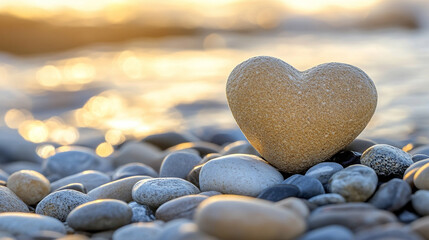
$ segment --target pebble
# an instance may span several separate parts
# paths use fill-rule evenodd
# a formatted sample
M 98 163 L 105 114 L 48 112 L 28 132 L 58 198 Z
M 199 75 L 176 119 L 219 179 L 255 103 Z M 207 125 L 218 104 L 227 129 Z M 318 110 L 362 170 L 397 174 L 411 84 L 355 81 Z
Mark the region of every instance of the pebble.
M 129 163 L 121 166 L 116 169 L 115 172 L 112 177 L 113 180 L 116 180 L 128 177 L 140 175 L 148 176 L 153 177 L 158 177 L 158 173 L 152 168 L 146 164 L 134 162 L 135 163 Z
M 429 145 L 423 145 L 418 147 L 417 147 L 411 150 L 410 149 L 410 154 L 416 155 L 414 154 L 422 154 L 429 155 Z
M 132 141 L 128 141 L 121 146 L 121 148 L 113 153 L 111 157 L 113 163 L 116 167 L 131 163 L 137 162 L 142 163 L 151 167 L 156 171 L 159 171 L 162 161 L 164 154 L 161 150 L 154 145 L 142 142 Z
M 326 191 L 327 189 L 328 181 L 333 174 L 343 169 L 344 169 L 342 165 L 338 163 L 334 162 L 324 162 L 317 164 L 312 167 L 306 171 L 305 176 L 311 177 L 315 178 L 320 181 L 325 189 Z
M 73 190 L 84 193 L 87 193 L 87 191 L 84 185 L 80 183 L 72 183 L 67 185 L 66 185 L 55 190 L 55 191 L 68 190 Z
M 205 155 L 200 162 L 200 164 L 206 163 L 207 162 L 211 160 L 222 156 L 221 154 L 215 153 L 210 153 L 206 155 Z
M 193 149 L 197 151 L 202 157 L 208 154 L 213 153 L 218 153 L 222 149 L 217 145 L 212 143 L 200 141 L 196 142 L 192 142 L 182 143 L 174 146 L 167 149 L 166 152 L 170 153 L 176 151 L 184 150 L 189 149 Z
M 326 193 L 325 192 L 324 188 L 321 182 L 315 178 L 302 175 L 298 174 L 295 174 L 283 181 L 283 184 L 289 184 L 297 186 L 300 191 L 300 197 L 306 199 L 322 194 Z
M 425 160 L 422 160 L 414 163 L 408 167 L 404 173 L 403 178 L 403 180 L 407 182 L 411 187 L 415 187 L 414 182 L 414 177 L 418 170 L 425 165 L 429 163 L 429 159 Z
M 65 228 L 62 222 L 54 218 L 46 216 L 42 216 L 37 214 L 31 213 L 19 213 L 14 212 L 10 213 L 0 213 L 0 231 L 4 231 L 13 234 L 21 234 L 30 236 L 38 234 L 43 231 L 50 231 L 65 234 L 66 232 Z
M 0 180 L 3 181 L 7 181 L 7 180 L 9 176 L 9 174 L 1 169 L 0 170 Z
M 0 186 L 0 213 L 7 212 L 29 212 L 29 208 L 27 206 L 13 191 L 6 187 L 2 186 Z
M 195 185 L 195 186 L 200 187 L 199 182 L 199 178 L 200 172 L 204 164 L 205 163 L 201 164 L 200 164 L 193 167 L 191 171 L 190 171 L 186 177 L 186 180 L 190 182 Z
M 429 216 L 425 216 L 411 223 L 410 226 L 411 230 L 417 233 L 422 237 L 425 239 L 429 239 Z
M 426 216 L 429 215 L 429 190 L 419 190 L 412 195 L 411 199 L 412 205 L 415 210 L 418 214 L 422 216 Z
M 404 173 L 409 166 L 413 164 L 411 157 L 411 155 L 405 152 L 398 148 L 389 145 L 383 144 L 377 144 L 367 149 L 362 155 L 361 158 L 361 163 L 374 169 L 377 175 L 384 177 L 397 177 L 402 178 Z
M 358 152 L 350 151 L 346 150 L 342 150 L 334 155 L 329 159 L 329 162 L 334 162 L 338 163 L 344 167 L 347 167 L 351 165 L 357 164 L 361 164 L 360 159 L 362 154 Z
M 379 188 L 368 202 L 380 209 L 391 211 L 393 212 L 399 210 L 407 204 L 411 198 L 412 191 L 409 185 L 404 181 L 398 178 L 394 178 L 388 182 L 381 185 Z
M 339 63 L 332 63 L 322 64 L 303 72 L 297 70 L 280 59 L 266 56 L 258 56 L 245 61 L 234 68 L 227 81 L 226 92 L 229 107 L 237 123 L 249 141 L 263 157 L 280 170 L 285 172 L 296 173 L 303 171 L 316 164 L 325 160 L 352 142 L 363 130 L 373 115 L 377 104 L 377 94 L 375 86 L 371 79 L 360 69 L 350 65 Z M 347 87 L 351 91 L 344 91 Z
M 73 183 L 79 183 L 83 185 L 86 189 L 88 191 L 90 191 L 95 188 L 102 185 L 107 183 L 110 182 L 110 177 L 107 175 L 101 172 L 92 170 L 88 170 L 83 172 L 72 175 L 58 180 L 52 183 L 51 184 L 51 191 L 54 191 L 59 188 Z
M 167 229 L 163 231 L 159 237 L 159 240 L 216 240 L 218 239 L 214 237 L 209 235 L 199 230 L 198 226 L 194 223 L 193 222 L 189 222 L 187 223 L 179 224 L 173 227 L 166 227 Z
M 58 152 L 54 155 L 44 160 L 42 167 L 42 170 L 45 176 L 53 176 L 58 177 L 58 179 L 66 177 L 86 170 L 95 170 L 103 172 L 106 171 L 111 170 L 110 162 L 96 155 L 94 151 L 88 148 L 80 147 L 76 147 L 68 151 Z
M 110 230 L 118 228 L 127 224 L 131 222 L 132 216 L 132 210 L 127 204 L 122 201 L 118 200 L 113 200 L 109 199 L 107 200 L 99 200 L 88 202 L 84 204 L 79 206 L 70 212 L 67 218 L 68 225 L 76 230 L 89 231 L 95 231 Z
M 373 169 L 363 165 L 359 164 L 347 167 L 336 173 L 331 177 L 329 181 L 328 188 L 330 193 L 337 193 L 341 195 L 345 198 L 347 202 L 353 202 L 366 201 L 375 191 L 377 186 L 378 180 L 376 173 Z
M 255 155 L 260 157 L 261 156 L 251 144 L 247 141 L 241 140 L 242 141 L 237 141 L 229 144 L 224 147 L 220 153 L 221 155 L 240 154 L 246 154 Z
M 7 187 L 13 191 L 19 198 L 29 205 L 34 205 L 50 193 L 50 183 L 48 179 L 44 176 L 36 171 L 28 170 L 22 170 L 17 172 L 16 172 L 9 176 L 7 183 Z
M 319 206 L 322 206 L 330 204 L 334 204 L 345 203 L 346 201 L 343 196 L 340 195 L 335 193 L 327 193 L 329 194 L 324 194 L 318 195 L 313 197 L 308 200 L 309 202 L 315 204 Z
M 398 215 L 398 220 L 403 223 L 405 223 L 407 224 L 412 222 L 418 219 L 419 217 L 418 215 L 414 213 L 407 210 L 404 210 L 396 215 Z
M 414 163 L 425 159 L 429 159 L 429 155 L 423 154 L 416 154 L 412 156 L 412 159 Z
M 295 197 L 290 197 L 285 199 L 284 199 L 275 203 L 275 205 L 280 207 L 288 209 L 295 213 L 297 216 L 301 216 L 304 219 L 308 217 L 310 213 L 310 211 L 309 207 L 305 204 L 303 200 Z
M 276 202 L 289 197 L 296 197 L 300 195 L 301 193 L 300 189 L 297 186 L 289 184 L 277 184 L 263 190 L 257 197 L 258 198 L 270 201 Z
M 189 224 L 196 224 L 191 221 L 187 219 L 177 219 L 166 223 L 163 227 L 161 232 L 159 235 L 157 240 L 171 240 L 175 238 L 177 238 L 176 237 L 180 231 L 181 228 L 189 226 Z
M 148 176 L 132 176 L 107 183 L 96 188 L 88 192 L 89 196 L 94 199 L 114 199 L 121 200 L 125 202 L 129 202 L 133 200 L 131 194 L 133 187 L 139 180 L 152 178 Z
M 157 240 L 159 235 L 161 231 L 161 227 L 158 225 L 154 223 L 134 223 L 122 227 L 116 230 L 113 235 L 113 240 L 138 240 L 142 239 L 147 240 Z
M 353 240 L 354 238 L 354 234 L 349 229 L 339 225 L 332 225 L 330 226 L 322 227 L 308 232 L 299 238 L 299 240 L 320 240 L 324 239 L 335 240 Z
M 142 205 L 136 202 L 131 202 L 127 205 L 131 208 L 133 214 L 132 217 L 132 222 L 151 222 L 155 220 L 155 216 L 153 212 L 150 207 L 146 206 L 147 205 Z
M 157 134 L 153 134 L 146 137 L 142 139 L 142 142 L 150 143 L 151 144 L 158 147 L 163 150 L 167 149 L 174 146 L 182 143 L 199 141 L 199 139 L 195 136 L 189 133 L 182 133 L 176 132 L 170 131 L 172 132 L 166 132 Z
M 58 191 L 52 193 L 47 196 L 41 201 L 38 204 L 35 211 L 38 214 L 44 215 L 48 216 L 53 217 L 63 222 L 65 221 L 68 215 L 72 210 L 78 206 L 93 200 L 91 197 L 86 194 L 73 190 L 64 190 Z
M 162 220 L 166 222 L 176 219 L 181 218 L 192 220 L 196 209 L 199 205 L 199 204 L 209 197 L 201 195 L 189 195 L 187 196 L 183 196 L 169 201 L 161 205 L 156 211 L 155 215 L 157 220 Z
M 185 152 L 172 152 L 165 157 L 162 163 L 160 170 L 160 177 L 174 177 L 181 178 L 185 179 L 190 171 L 197 165 L 200 163 L 201 159 L 202 158 L 197 155 Z
M 266 188 L 282 182 L 284 177 L 273 167 L 257 156 L 244 154 L 232 154 L 226 156 L 214 159 L 208 162 L 202 167 L 199 178 L 201 191 L 217 191 L 223 193 L 253 196 L 257 196 L 260 192 Z
M 192 184 L 187 181 L 180 178 L 154 178 L 152 179 L 145 179 L 140 181 L 135 184 L 132 190 L 132 198 L 138 203 L 149 206 L 149 207 L 156 208 L 168 201 L 182 196 L 194 194 L 198 194 L 200 192 L 199 189 Z
M 357 152 L 362 153 L 371 146 L 376 145 L 376 142 L 373 141 L 369 139 L 354 139 L 349 145 L 344 148 L 344 150 Z
M 413 178 L 414 185 L 419 189 L 422 190 L 429 190 L 429 164 L 424 164 L 426 165 L 421 166 L 416 172 Z M 424 159 L 423 161 L 425 161 Z
M 300 217 L 290 210 L 272 205 L 270 202 L 263 200 L 242 196 L 230 195 L 222 195 L 212 197 L 204 201 L 198 208 L 195 216 L 195 220 L 200 230 L 221 239 L 235 239 L 239 240 L 244 239 L 248 240 L 257 239 L 292 239 L 298 236 L 304 232 L 306 227 L 305 221 Z

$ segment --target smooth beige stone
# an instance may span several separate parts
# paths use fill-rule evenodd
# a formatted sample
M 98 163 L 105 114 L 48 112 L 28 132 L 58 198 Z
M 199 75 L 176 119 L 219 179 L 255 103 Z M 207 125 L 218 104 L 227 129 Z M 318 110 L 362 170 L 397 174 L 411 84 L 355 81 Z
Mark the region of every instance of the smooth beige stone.
M 234 195 L 220 195 L 211 197 L 201 203 L 197 209 L 195 216 L 195 220 L 200 230 L 205 232 L 220 239 L 242 240 L 264 239 L 268 240 L 273 239 L 294 239 L 305 231 L 306 224 L 302 217 L 287 209 L 281 208 L 274 205 L 270 202 L 263 200 L 249 197 Z
M 306 218 L 309 216 L 310 212 L 309 208 L 308 207 L 301 199 L 293 197 L 289 197 L 287 198 L 282 200 L 275 203 L 275 205 L 280 207 L 288 209 L 292 211 L 298 215 L 304 218 Z
M 12 190 L 15 194 L 27 204 L 29 205 L 33 205 L 37 203 L 50 193 L 50 183 L 48 179 L 44 176 L 36 171 L 30 170 L 22 170 L 17 172 L 16 172 L 9 176 L 7 183 L 7 187 Z
M 337 63 L 322 64 L 305 71 L 301 72 L 279 59 L 265 56 L 258 56 L 250 59 L 238 65 L 229 76 L 226 88 L 228 103 L 234 117 L 246 137 L 259 153 L 269 162 L 283 171 L 297 173 L 325 160 L 352 142 L 366 126 L 375 111 L 377 100 L 377 92 L 374 84 L 366 74 L 358 68 L 347 64 Z
M 135 183 L 141 180 L 152 178 L 148 176 L 132 176 L 107 183 L 96 188 L 87 193 L 88 195 L 94 199 L 114 199 L 121 200 L 127 202 L 132 201 L 132 189 Z

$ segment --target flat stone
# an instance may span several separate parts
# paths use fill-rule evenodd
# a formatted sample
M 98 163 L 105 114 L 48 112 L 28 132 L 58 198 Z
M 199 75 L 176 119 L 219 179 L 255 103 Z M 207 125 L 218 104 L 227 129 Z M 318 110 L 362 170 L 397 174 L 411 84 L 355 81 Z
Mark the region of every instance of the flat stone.
M 360 159 L 362 154 L 358 152 L 350 151 L 346 150 L 342 150 L 334 155 L 329 159 L 329 162 L 335 162 L 340 164 L 344 167 L 346 167 L 357 164 L 361 164 Z
M 394 178 L 388 182 L 381 185 L 369 201 L 373 205 L 380 209 L 391 211 L 396 211 L 402 208 L 408 203 L 411 198 L 412 191 L 409 185 L 404 181 L 400 179 Z
M 162 220 L 166 222 L 176 219 L 180 218 L 184 218 L 192 220 L 197 207 L 198 207 L 201 202 L 208 198 L 207 196 L 199 195 L 188 195 L 171 200 L 161 205 L 156 211 L 155 215 L 157 220 Z
M 411 187 L 415 187 L 414 182 L 414 177 L 419 169 L 425 165 L 429 163 L 429 159 L 425 160 L 422 160 L 414 163 L 408 167 L 404 173 L 403 178 L 403 180 L 407 182 Z
M 429 200 L 429 190 L 419 190 L 412 195 L 412 205 L 415 210 L 418 214 L 422 216 L 426 216 L 429 215 L 429 204 L 428 206 Z
M 156 171 L 159 171 L 162 161 L 162 160 L 165 155 L 161 150 L 154 145 L 142 142 L 132 141 L 128 141 L 118 150 L 113 153 L 111 157 L 113 163 L 116 167 L 131 163 L 137 162 L 142 163 L 151 167 Z
M 425 239 L 429 239 L 429 216 L 425 216 L 411 223 L 410 226 L 411 230 L 417 233 L 422 237 Z
M 186 177 L 186 180 L 190 182 L 195 185 L 195 186 L 200 187 L 199 182 L 199 178 L 200 172 L 204 164 L 205 163 L 201 164 L 200 164 L 193 167 L 192 170 L 191 169 Z
M 326 193 L 325 192 L 324 188 L 320 181 L 315 178 L 301 175 L 299 174 L 295 174 L 283 181 L 283 184 L 289 184 L 294 185 L 298 187 L 300 191 L 300 197 L 306 199 L 322 194 Z
M 296 197 L 300 195 L 301 193 L 300 189 L 297 186 L 289 184 L 277 184 L 263 190 L 257 197 L 258 198 L 266 200 L 275 202 L 291 197 Z
M 429 155 L 423 154 L 416 154 L 412 156 L 412 159 L 414 163 L 422 160 L 429 159 Z
M 297 215 L 302 217 L 303 219 L 307 218 L 310 213 L 310 209 L 309 208 L 304 202 L 304 201 L 298 198 L 294 197 L 291 197 L 284 199 L 275 203 L 276 206 L 280 207 L 285 208 L 292 211 Z
M 73 190 L 84 193 L 87 193 L 87 191 L 84 185 L 80 183 L 72 183 L 67 185 L 66 185 L 55 190 L 55 191 L 68 190 Z
M 199 139 L 195 136 L 189 133 L 169 132 L 163 132 L 165 133 L 153 134 L 148 136 L 142 139 L 143 142 L 149 143 L 154 145 L 158 147 L 163 150 L 167 149 L 174 146 L 182 143 L 199 141 Z
M 182 143 L 169 148 L 165 151 L 169 153 L 182 150 L 191 149 L 197 150 L 201 157 L 203 157 L 208 154 L 213 153 L 219 153 L 221 149 L 218 145 L 212 143 L 201 141 L 197 141 L 199 142 L 192 142 Z
M 35 235 L 43 231 L 50 231 L 65 234 L 66 232 L 65 228 L 62 222 L 54 218 L 46 216 L 42 216 L 37 214 L 31 213 L 18 213 L 15 212 L 11 213 L 0 213 L 0 231 L 4 231 L 13 234 L 21 234 L 30 236 Z
M 96 188 L 88 192 L 89 196 L 94 199 L 114 199 L 121 200 L 125 202 L 129 202 L 132 201 L 132 188 L 139 180 L 152 178 L 148 176 L 132 176 L 107 183 Z
M 335 173 L 343 169 L 344 169 L 341 164 L 333 162 L 324 162 L 317 164 L 306 171 L 305 176 L 312 177 L 321 182 L 326 191 L 330 177 Z
M 197 165 L 200 163 L 201 159 L 200 157 L 194 154 L 183 152 L 172 152 L 165 157 L 162 163 L 160 171 L 160 177 L 174 177 L 181 178 L 185 179 L 190 171 Z
M 353 202 L 366 201 L 375 191 L 377 186 L 378 180 L 376 173 L 373 169 L 363 165 L 357 164 L 348 167 L 336 173 L 331 177 L 329 181 L 328 188 L 330 193 L 337 193 L 341 195 L 349 202 Z
M 220 153 L 221 155 L 240 154 L 246 154 L 255 155 L 260 157 L 261 156 L 257 151 L 249 142 L 242 140 L 241 141 L 237 141 L 229 144 L 224 147 Z
M 429 190 L 429 164 L 425 164 L 418 169 L 414 175 L 413 180 L 414 184 L 418 189 L 423 190 Z M 423 161 L 425 161 L 424 159 Z
M 280 183 L 283 181 L 283 177 L 276 169 L 260 158 L 254 155 L 238 154 L 233 154 L 214 159 L 208 162 L 202 167 L 199 178 L 200 187 L 202 191 L 216 191 L 227 194 L 233 194 L 253 196 L 257 196 L 263 189 Z
M 362 153 L 371 146 L 376 145 L 376 142 L 372 140 L 368 139 L 360 139 L 358 138 L 354 140 L 347 146 L 346 146 L 344 150 L 352 151 Z
M 8 188 L 4 186 L 0 186 L 0 213 L 7 212 L 29 212 L 28 206 L 11 190 Z
M 378 144 L 369 148 L 362 154 L 361 159 L 361 163 L 374 169 L 377 175 L 385 177 L 397 177 L 402 178 L 404 173 L 409 166 L 413 164 L 411 157 L 411 155 L 405 152 L 398 148 L 389 145 L 383 144 Z
M 322 206 L 330 204 L 334 204 L 345 203 L 346 201 L 343 196 L 340 195 L 335 193 L 330 193 L 326 194 L 323 194 L 316 196 L 313 197 L 308 200 L 311 203 L 315 204 L 319 206 Z
M 351 143 L 367 125 L 375 110 L 377 102 L 377 92 L 374 84 L 366 74 L 358 68 L 347 64 L 337 63 L 328 63 L 319 65 L 302 73 L 280 59 L 266 56 L 259 56 L 250 59 L 238 65 L 231 73 L 227 81 L 226 92 L 228 103 L 232 113 L 241 130 L 249 141 L 262 156 L 281 171 L 293 173 L 298 173 L 328 158 Z
M 109 161 L 98 156 L 93 150 L 82 147 L 76 147 L 69 151 L 59 152 L 43 161 L 42 170 L 45 176 L 57 176 L 58 178 L 62 178 L 87 170 L 95 170 L 103 172 L 111 170 L 111 165 Z
M 161 231 L 161 227 L 158 225 L 154 223 L 134 223 L 122 227 L 116 230 L 113 235 L 113 240 L 139 240 L 143 239 L 148 240 L 157 240 L 159 235 Z
M 84 204 L 79 206 L 70 212 L 67 218 L 68 225 L 76 230 L 89 231 L 96 231 L 109 230 L 116 229 L 127 224 L 131 222 L 132 216 L 132 210 L 127 204 L 122 201 L 118 200 L 112 200 L 99 200 L 88 202 Z
M 155 216 L 153 212 L 150 207 L 134 202 L 130 202 L 128 205 L 132 210 L 133 215 L 132 218 L 132 222 L 151 222 L 155 220 Z
M 138 163 L 134 162 L 135 163 L 129 163 L 121 166 L 116 169 L 115 172 L 112 177 L 113 180 L 116 180 L 128 177 L 135 176 L 143 176 L 141 175 L 153 177 L 158 177 L 158 173 L 151 167 L 147 165 L 142 163 Z
M 58 191 L 52 193 L 47 196 L 41 201 L 38 204 L 35 211 L 38 214 L 53 217 L 63 222 L 65 221 L 68 215 L 72 210 L 78 206 L 93 200 L 91 197 L 86 194 L 73 190 L 64 190 Z
M 48 179 L 44 176 L 36 171 L 28 170 L 23 170 L 16 172 L 9 176 L 7 183 L 7 187 L 12 190 L 15 194 L 27 204 L 30 205 L 34 205 L 50 193 L 50 183 Z
M 354 234 L 349 229 L 339 225 L 333 225 L 329 226 L 323 227 L 308 232 L 299 238 L 299 240 L 320 240 L 324 239 L 335 240 L 354 240 Z
M 291 239 L 295 238 L 304 232 L 306 227 L 305 221 L 299 216 L 290 210 L 275 206 L 267 201 L 243 196 L 229 195 L 222 195 L 212 197 L 204 201 L 198 208 L 195 216 L 195 220 L 200 230 L 208 234 L 221 239 L 234 239 L 239 240 L 244 239 L 248 240 L 259 239 Z
M 199 189 L 192 184 L 187 181 L 180 178 L 154 178 L 152 179 L 145 179 L 140 181 L 135 184 L 132 190 L 132 198 L 138 203 L 149 206 L 149 207 L 156 208 L 168 201 L 179 197 L 193 194 L 197 194 L 200 192 Z
M 81 184 L 89 191 L 97 187 L 107 183 L 110 182 L 110 177 L 107 175 L 103 173 L 98 171 L 89 170 L 83 172 L 72 175 L 58 180 L 52 183 L 51 184 L 51 192 L 56 190 L 69 184 L 75 183 L 79 183 Z

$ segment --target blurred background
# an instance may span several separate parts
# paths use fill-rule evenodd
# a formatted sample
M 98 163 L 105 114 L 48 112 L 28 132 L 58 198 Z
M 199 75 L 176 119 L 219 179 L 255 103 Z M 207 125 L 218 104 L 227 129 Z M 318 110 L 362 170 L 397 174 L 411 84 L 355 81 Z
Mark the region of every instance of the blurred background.
M 74 144 L 94 147 L 101 156 L 110 156 L 115 147 L 127 139 L 138 139 L 150 134 L 169 130 L 190 131 L 200 135 L 210 129 L 237 129 L 226 103 L 225 86 L 228 75 L 237 64 L 253 56 L 268 55 L 281 58 L 301 71 L 325 62 L 345 62 L 361 68 L 373 79 L 380 94 L 376 115 L 361 136 L 400 145 L 429 143 L 429 2 L 422 0 L 249 0 L 174 0 L 168 1 L 146 0 L 110 0 L 98 1 L 76 0 L 2 0 L 0 7 L 0 148 L 8 148 L 10 143 L 21 137 L 32 143 L 42 144 L 38 151 L 39 156 L 48 157 L 57 146 Z

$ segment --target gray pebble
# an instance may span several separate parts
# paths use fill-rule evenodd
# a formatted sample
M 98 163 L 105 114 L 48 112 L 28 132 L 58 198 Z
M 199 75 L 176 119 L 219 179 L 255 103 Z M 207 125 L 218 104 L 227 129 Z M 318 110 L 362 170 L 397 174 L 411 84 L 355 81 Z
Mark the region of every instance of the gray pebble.
M 153 212 L 150 207 L 146 206 L 147 205 L 142 205 L 136 202 L 131 202 L 127 205 L 132 209 L 133 214 L 132 218 L 132 222 L 151 222 L 155 220 L 155 216 Z
M 311 177 L 315 178 L 320 181 L 325 189 L 327 191 L 327 187 L 330 177 L 337 172 L 343 169 L 343 167 L 341 164 L 333 162 L 324 162 L 317 164 L 312 167 L 306 171 L 305 176 Z
M 425 159 L 429 159 L 429 156 L 425 154 L 416 154 L 412 156 L 412 159 L 414 163 Z
M 309 232 L 308 232 L 298 239 L 301 240 L 320 240 L 324 239 L 335 240 L 353 240 L 354 238 L 354 234 L 349 229 L 339 225 L 330 225 L 332 226 L 328 226 L 316 229 Z
M 121 166 L 116 169 L 115 172 L 112 177 L 113 180 L 116 180 L 128 177 L 134 176 L 141 175 L 145 176 L 158 177 L 158 174 L 154 169 L 147 165 L 142 163 L 138 163 L 134 162 L 136 163 L 129 163 Z
M 330 178 L 328 186 L 329 192 L 333 193 L 337 193 L 343 196 L 348 202 L 365 201 L 373 194 L 376 189 L 378 181 L 378 177 L 373 169 L 366 166 L 359 164 L 355 164 L 357 165 L 352 165 L 336 173 Z
M 159 235 L 161 231 L 161 227 L 157 224 L 153 223 L 134 223 L 122 227 L 116 230 L 113 235 L 113 240 L 142 240 L 140 239 L 149 240 L 157 240 Z
M 414 163 L 408 167 L 404 173 L 403 178 L 403 180 L 407 182 L 411 187 L 414 187 L 414 177 L 418 170 L 425 165 L 429 163 L 429 159 L 425 159 Z
M 185 152 L 172 152 L 165 157 L 162 163 L 160 171 L 160 177 L 175 177 L 185 179 L 188 174 L 194 167 L 194 166 L 198 165 L 201 160 L 201 158 L 197 155 Z
M 411 158 L 411 155 L 405 152 L 398 148 L 389 145 L 383 144 L 378 144 L 369 148 L 362 154 L 361 159 L 361 163 L 374 169 L 378 176 L 397 177 L 401 178 L 406 170 L 413 162 Z
M 186 177 L 186 180 L 190 182 L 195 185 L 195 186 L 200 187 L 199 182 L 199 177 L 201 170 L 204 165 L 205 164 L 201 164 L 194 166 L 191 170 Z
M 207 162 L 211 160 L 222 156 L 221 154 L 215 153 L 212 153 L 208 154 L 201 159 L 200 164 L 206 163 Z
M 190 224 L 194 224 L 191 220 L 185 219 L 175 219 L 177 220 L 173 220 L 165 224 L 161 232 L 158 237 L 158 240 L 170 240 L 176 237 L 181 227 Z
M 240 154 L 248 154 L 258 156 L 260 157 L 261 156 L 252 145 L 248 142 L 244 140 L 240 140 L 242 141 L 238 141 L 231 143 L 224 147 L 220 153 L 221 155 Z
M 299 197 L 301 198 L 308 199 L 315 196 L 322 194 L 326 193 L 325 192 L 324 188 L 320 181 L 315 178 L 298 174 L 296 174 L 291 176 L 282 182 L 284 184 L 288 184 L 295 185 L 299 189 L 301 193 Z
M 165 156 L 163 152 L 158 148 L 154 145 L 143 142 L 131 141 L 127 141 L 129 142 L 124 143 L 122 147 L 113 154 L 112 153 L 111 159 L 113 163 L 116 167 L 131 163 L 137 162 L 142 163 L 151 167 L 156 171 L 160 171 L 159 170 L 163 157 Z
M 0 213 L 5 212 L 29 212 L 29 210 L 26 204 L 12 191 L 8 188 L 4 186 L 0 186 Z
M 68 190 L 73 190 L 78 191 L 83 193 L 87 193 L 87 191 L 84 185 L 80 183 L 73 183 L 66 185 L 55 190 L 55 191 Z
M 65 221 L 69 213 L 76 207 L 92 200 L 92 198 L 85 194 L 74 190 L 63 190 L 61 191 L 57 191 L 50 194 L 41 200 L 37 205 L 35 212 L 39 214 L 48 216 L 53 217 L 63 222 Z
M 155 215 L 157 219 L 162 220 L 166 222 L 176 219 L 180 218 L 184 218 L 192 220 L 196 209 L 202 201 L 208 198 L 207 196 L 199 195 L 188 195 L 171 200 L 161 205 L 156 211 Z
M 83 184 L 87 191 L 90 191 L 95 188 L 102 185 L 107 183 L 110 182 L 110 177 L 107 175 L 101 172 L 92 170 L 90 170 L 79 173 L 63 178 L 51 183 L 51 192 L 54 191 L 59 188 L 73 183 L 78 183 Z
M 154 145 L 158 147 L 163 150 L 167 149 L 174 146 L 182 143 L 199 141 L 199 139 L 195 136 L 189 133 L 169 132 L 165 132 L 163 133 L 150 135 L 142 139 L 143 142 L 149 143 Z
M 400 179 L 394 178 L 388 182 L 381 185 L 374 195 L 368 202 L 372 204 L 378 208 L 390 211 L 396 211 L 400 209 L 407 204 L 411 197 L 412 191 L 410 186 L 404 181 Z
M 316 196 L 313 197 L 308 200 L 311 203 L 315 204 L 319 206 L 325 206 L 323 205 L 333 204 L 344 203 L 346 202 L 343 196 L 340 195 L 335 193 L 330 193 L 326 194 L 323 194 Z
M 154 208 L 158 207 L 164 203 L 175 198 L 187 195 L 193 194 L 197 194 L 200 192 L 198 188 L 192 184 L 187 181 L 180 178 L 154 178 L 152 179 L 147 179 L 137 182 L 134 186 L 132 190 L 132 198 L 138 203 Z
M 127 224 L 131 222 L 132 216 L 132 210 L 125 202 L 118 200 L 104 199 L 106 200 L 99 200 L 88 202 L 76 208 L 68 214 L 67 221 L 69 226 L 76 230 L 91 231 L 95 231 L 110 230 L 118 228 Z
M 415 148 L 411 150 L 410 149 L 410 153 L 414 155 L 417 154 L 422 154 L 429 155 L 429 145 L 422 145 L 424 146 L 420 146 Z
M 220 147 L 217 145 L 212 143 L 201 141 L 197 141 L 199 142 L 191 142 L 183 143 L 179 144 L 167 149 L 166 152 L 170 153 L 173 152 L 177 151 L 181 151 L 189 149 L 197 150 L 200 156 L 204 156 L 210 153 L 217 153 L 220 151 Z
M 354 139 L 346 148 L 345 146 L 345 150 L 357 152 L 362 153 L 371 146 L 376 145 L 376 142 L 373 141 L 368 139 Z
M 405 223 L 407 224 L 412 222 L 418 219 L 419 217 L 418 215 L 414 213 L 407 210 L 405 210 L 398 214 L 398 220 L 403 223 Z
M 413 194 L 412 197 L 412 205 L 415 210 L 418 214 L 422 216 L 426 216 L 429 215 L 429 190 L 419 190 Z
M 62 222 L 54 218 L 46 216 L 42 216 L 37 214 L 31 213 L 20 213 L 13 212 L 9 213 L 0 213 L 0 231 L 8 232 L 14 234 L 20 234 L 32 236 L 38 234 L 42 231 L 50 231 L 65 234 L 66 232 L 65 228 Z
M 125 202 L 129 202 L 132 201 L 132 194 L 131 194 L 133 186 L 139 181 L 145 179 L 152 178 L 148 176 L 132 176 L 107 183 L 96 188 L 88 192 L 88 195 L 94 199 L 114 199 L 121 200 Z

